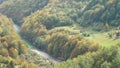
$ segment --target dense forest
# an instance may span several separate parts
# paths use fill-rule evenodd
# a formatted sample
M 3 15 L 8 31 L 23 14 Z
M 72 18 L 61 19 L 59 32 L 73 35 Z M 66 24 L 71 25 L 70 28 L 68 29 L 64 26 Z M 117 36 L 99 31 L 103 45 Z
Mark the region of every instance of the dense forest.
M 28 49 L 26 46 L 26 45 L 20 38 L 13 28 L 13 23 L 11 19 L 7 18 L 7 17 L 0 14 L 0 67 L 3 68 L 14 68 L 18 66 L 19 67 L 24 67 L 25 65 L 26 63 L 26 65 L 29 64 L 28 62 L 21 57 L 19 56 L 26 53 L 27 53 L 27 49 Z M 33 68 L 34 64 L 28 66 L 32 66 Z M 21 62 L 22 61 L 24 62 Z
M 0 0 L 0 54 L 0 66 L 3 68 L 119 68 L 120 66 L 120 58 L 119 60 L 120 52 L 120 0 L 34 0 Z M 59 63 L 55 63 L 48 58 L 46 58 L 32 51 L 32 48 L 36 48 L 36 50 L 39 50 L 47 53 L 56 60 L 56 59 L 60 60 Z M 14 25 L 17 24 L 19 28 L 20 32 L 19 33 L 15 31 Z
M 108 49 L 109 48 L 103 48 L 96 52 L 90 53 L 92 52 L 87 53 L 84 55 L 79 55 L 78 57 L 71 60 L 67 60 L 67 61 L 62 63 L 59 65 L 54 66 L 53 68 L 119 68 L 120 64 L 120 58 L 119 60 L 120 52 L 120 44 L 113 46 Z
M 35 0 L 37 1 L 29 0 L 8 0 L 4 1 L 1 5 L 0 3 L 0 12 L 5 15 L 7 15 L 7 16 L 12 18 L 14 22 L 20 25 L 21 23 L 22 21 L 23 23 L 23 18 L 29 15 L 39 9 L 41 9 L 47 4 L 48 0 Z

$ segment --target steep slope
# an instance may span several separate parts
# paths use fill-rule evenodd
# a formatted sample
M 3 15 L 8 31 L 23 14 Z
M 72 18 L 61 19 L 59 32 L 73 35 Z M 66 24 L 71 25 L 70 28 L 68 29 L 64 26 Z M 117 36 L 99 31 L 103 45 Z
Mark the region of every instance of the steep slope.
M 77 20 L 78 15 L 81 15 L 81 13 L 85 8 L 85 7 L 89 2 L 89 0 L 80 1 L 74 0 L 73 1 L 69 0 L 50 0 L 48 4 L 41 10 L 39 10 L 32 14 L 26 18 L 25 19 L 23 24 L 22 25 L 22 31 L 23 33 L 27 33 L 31 34 L 31 38 L 33 34 L 34 36 L 38 34 L 36 32 L 44 31 L 45 32 L 47 28 L 48 30 L 54 28 L 54 27 L 65 26 L 70 26 L 75 23 L 76 18 Z
M 1 13 L 8 16 L 9 17 L 11 17 L 16 24 L 21 24 L 23 20 L 23 18 L 29 15 L 35 11 L 39 9 L 41 9 L 46 5 L 49 0 L 34 0 L 36 1 L 32 0 L 10 0 L 6 1 L 1 4 L 0 5 L 0 13 Z
M 1 56 L 0 63 L 2 68 L 10 68 L 10 67 L 14 68 L 16 64 L 17 66 L 21 65 L 23 64 L 19 61 L 23 58 L 20 59 L 19 56 L 23 54 L 27 53 L 27 49 L 24 42 L 21 40 L 20 39 L 18 35 L 19 34 L 16 34 L 13 27 L 13 23 L 11 19 L 7 18 L 7 17 L 0 14 L 0 58 Z
M 118 0 L 41 0 L 37 1 L 27 0 L 26 1 L 22 0 L 21 1 L 17 0 L 16 1 L 12 0 L 8 0 L 8 1 L 3 2 L 5 3 L 0 4 L 0 12 L 8 16 L 9 17 L 10 17 L 17 23 L 21 24 L 23 22 L 23 18 L 29 15 L 37 10 L 42 9 L 42 7 L 47 14 L 48 11 L 51 15 L 51 13 L 55 15 L 54 16 L 61 16 L 59 17 L 60 19 L 62 15 L 63 18 L 66 18 L 68 20 L 69 18 L 72 19 L 72 22 L 76 22 L 81 25 L 84 26 L 88 26 L 90 24 L 94 26 L 98 25 L 98 28 L 102 26 L 105 26 L 107 24 L 111 26 L 118 26 L 120 25 L 119 21 L 119 17 L 120 13 L 119 14 L 120 9 L 119 4 L 120 1 Z M 45 6 L 45 10 L 44 8 Z M 64 23 L 63 24 L 64 26 Z
M 13 24 L 12 20 L 6 17 L 7 16 L 0 15 L 0 35 L 1 39 L 0 37 L 1 43 L 1 48 L 5 48 L 9 50 L 12 48 L 13 50 L 16 49 L 17 53 L 18 51 L 18 55 L 19 55 L 26 52 L 24 49 L 25 48 L 26 50 L 26 47 L 23 42 L 22 39 L 21 41 L 17 33 L 14 31 Z M 23 48 L 22 50 L 18 50 L 21 48 Z M 15 43 L 17 44 L 19 45 L 15 45 Z M 16 58 L 15 55 L 14 57 Z M 13 48 L 14 46 L 15 48 Z M 21 47 L 19 48 L 17 47 Z M 9 52 L 9 51 L 8 50 L 8 52 Z M 7 53 L 6 52 L 6 54 L 7 54 Z M 9 55 L 9 54 L 8 53 L 8 55 Z M 11 56 L 12 58 L 12 55 Z
M 81 13 L 89 2 L 91 1 L 89 0 L 83 0 L 85 1 L 81 0 L 83 1 L 76 0 L 70 1 L 72 0 L 37 0 L 39 1 L 25 0 L 27 1 L 23 0 L 19 1 L 20 0 L 13 1 L 15 0 L 9 0 L 7 1 L 6 1 L 0 5 L 0 11 L 2 14 L 7 15 L 7 16 L 12 18 L 14 22 L 15 21 L 16 23 L 20 23 L 18 24 L 22 23 L 24 17 L 28 16 L 29 15 L 35 11 L 38 10 L 42 9 L 43 7 L 47 5 L 46 9 L 48 9 L 47 12 L 56 13 L 54 14 L 58 13 L 57 16 L 62 15 L 60 14 L 65 15 L 69 16 L 67 17 L 66 18 L 70 19 L 68 17 L 72 18 L 74 20 L 78 19 L 76 18 L 78 17 L 82 14 Z M 49 6 L 48 4 L 49 2 Z
M 80 24 L 80 26 L 86 26 L 84 27 L 92 26 L 93 29 L 98 31 L 103 30 L 107 30 L 111 27 L 109 26 L 118 26 L 120 25 L 119 20 L 119 0 L 111 1 L 113 0 L 105 0 L 107 1 L 102 0 L 98 0 L 94 1 L 95 0 L 88 0 L 90 1 L 86 0 L 82 1 L 74 0 L 73 1 L 69 0 L 50 0 L 46 6 L 41 10 L 39 10 L 26 18 L 23 24 L 22 28 L 25 29 L 27 28 L 28 30 L 30 29 L 30 33 L 36 34 L 33 32 L 31 32 L 32 30 L 36 29 L 36 31 L 40 29 L 37 29 L 40 27 L 41 29 L 41 24 L 44 28 L 49 29 L 51 29 L 55 27 L 62 26 L 70 26 L 76 23 Z M 30 25 L 31 23 L 31 27 Z
M 26 43 L 22 40 L 21 39 L 17 33 L 16 33 L 14 29 L 12 20 L 8 18 L 7 17 L 0 14 L 0 68 L 38 68 L 38 66 L 40 67 L 47 68 L 49 67 L 50 68 L 50 62 L 47 60 L 43 58 L 39 55 L 38 55 L 35 53 L 29 50 L 29 48 L 28 48 Z
M 113 46 L 113 51 L 110 51 L 108 47 L 108 52 L 107 49 L 101 49 L 101 47 L 99 47 L 99 44 L 89 41 L 79 35 L 80 33 L 80 31 L 79 30 L 75 31 L 75 29 L 70 27 L 73 27 L 73 24 L 79 24 L 79 26 L 85 26 L 83 27 L 93 26 L 90 28 L 94 28 L 99 31 L 102 28 L 112 26 L 116 26 L 116 27 L 120 25 L 119 20 L 119 0 L 50 0 L 48 4 L 41 10 L 39 10 L 24 19 L 24 23 L 22 24 L 21 31 L 21 35 L 26 39 L 32 43 L 37 47 L 42 50 L 44 50 L 53 56 L 62 60 L 65 60 L 74 58 L 78 56 L 78 55 L 81 56 L 77 58 L 63 63 L 57 66 L 58 65 L 54 66 L 57 68 L 61 68 L 63 65 L 63 68 L 70 68 L 68 67 L 75 68 L 112 68 L 115 66 L 117 67 L 115 68 L 119 68 L 119 58 L 118 60 L 119 52 L 119 46 L 115 45 L 115 48 L 118 48 L 118 50 L 114 51 L 115 50 Z M 118 64 L 114 64 L 117 62 L 118 62 Z M 76 65 L 77 67 L 73 66 Z
M 80 21 L 81 19 L 80 23 L 84 26 L 89 26 L 90 24 L 96 27 L 96 24 L 97 26 L 101 24 L 103 27 L 105 24 L 109 24 L 111 26 L 119 26 L 120 24 L 119 20 L 120 16 L 120 0 L 92 0 L 86 7 L 81 16 L 80 17 Z

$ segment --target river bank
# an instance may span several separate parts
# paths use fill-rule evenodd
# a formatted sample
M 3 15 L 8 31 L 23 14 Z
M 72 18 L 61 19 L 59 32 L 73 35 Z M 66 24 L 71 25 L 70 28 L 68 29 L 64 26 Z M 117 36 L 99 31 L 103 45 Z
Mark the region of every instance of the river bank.
M 60 60 L 54 58 L 45 52 L 38 49 L 33 46 L 27 41 L 24 39 L 23 39 L 21 35 L 19 35 L 24 41 L 28 46 L 30 50 L 31 51 L 42 57 L 46 60 L 50 61 L 51 63 L 56 64 L 60 63 Z M 20 27 L 18 25 L 14 24 L 13 27 L 14 27 L 16 32 L 19 34 L 20 32 Z

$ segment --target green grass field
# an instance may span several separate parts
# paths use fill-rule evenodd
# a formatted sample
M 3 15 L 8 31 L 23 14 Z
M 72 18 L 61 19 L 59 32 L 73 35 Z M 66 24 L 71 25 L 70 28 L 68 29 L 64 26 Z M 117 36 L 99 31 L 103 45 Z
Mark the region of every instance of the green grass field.
M 98 34 L 94 34 L 89 37 L 85 37 L 88 39 L 97 43 L 98 43 L 103 46 L 108 47 L 112 45 L 118 44 L 120 41 L 120 37 L 119 39 L 109 38 L 106 33 L 96 33 Z
M 91 27 L 85 28 L 81 27 L 77 24 L 74 24 L 73 27 L 74 29 L 79 31 L 79 30 L 83 29 L 84 30 L 91 35 L 88 37 L 84 37 L 87 39 L 94 42 L 98 43 L 103 46 L 106 47 L 111 47 L 109 46 L 114 45 L 120 43 L 120 38 L 116 39 L 114 38 L 116 37 L 110 38 L 108 35 L 108 33 L 114 33 L 115 29 L 115 28 L 112 29 L 107 32 L 101 32 L 93 31 Z

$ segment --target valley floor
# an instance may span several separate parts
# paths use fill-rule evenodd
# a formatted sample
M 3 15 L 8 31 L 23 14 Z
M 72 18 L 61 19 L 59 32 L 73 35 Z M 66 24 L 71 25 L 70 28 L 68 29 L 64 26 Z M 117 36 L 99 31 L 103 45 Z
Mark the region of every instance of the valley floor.
M 80 33 L 80 30 L 83 30 L 84 32 L 83 33 L 88 33 L 91 36 L 85 37 L 84 35 L 83 37 L 84 37 L 89 40 L 97 43 L 105 47 L 109 47 L 113 45 L 115 45 L 118 44 L 120 42 L 120 37 L 118 38 L 115 37 L 115 29 L 112 29 L 108 31 L 98 32 L 92 30 L 91 28 L 83 28 L 83 27 L 81 27 L 76 24 L 72 26 L 72 29 L 78 33 Z M 112 37 L 109 37 L 109 34 L 112 34 Z M 82 34 L 82 33 L 81 33 Z

